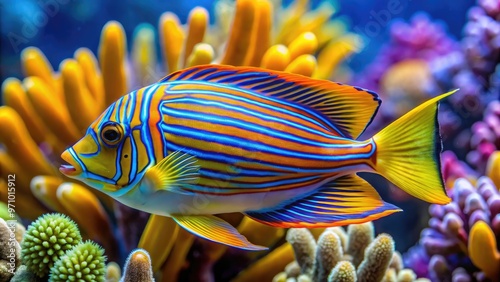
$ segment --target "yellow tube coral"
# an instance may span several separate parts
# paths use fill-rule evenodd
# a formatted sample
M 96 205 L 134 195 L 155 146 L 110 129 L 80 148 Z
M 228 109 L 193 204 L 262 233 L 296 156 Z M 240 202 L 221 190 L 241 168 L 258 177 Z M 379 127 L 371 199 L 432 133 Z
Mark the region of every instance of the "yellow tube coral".
M 179 60 L 183 45 L 182 43 L 184 40 L 185 34 L 180 25 L 178 17 L 174 14 L 170 12 L 167 12 L 161 15 L 159 26 L 160 34 L 160 41 L 161 47 L 163 51 L 164 65 L 167 66 L 167 73 L 173 72 L 179 69 Z
M 259 66 L 262 58 L 269 47 L 271 41 L 272 19 L 272 7 L 271 3 L 267 0 L 257 0 L 256 7 L 256 17 L 252 31 L 250 43 L 250 47 L 247 52 L 244 63 L 244 65 L 253 66 Z
M 298 74 L 310 77 L 313 76 L 317 66 L 316 58 L 313 56 L 309 54 L 305 54 L 298 57 L 294 60 L 286 67 L 285 72 L 295 73 Z
M 102 73 L 105 96 L 105 106 L 110 104 L 127 93 L 127 82 L 125 68 L 126 42 L 125 33 L 121 24 L 115 21 L 111 21 L 104 26 L 102 32 L 99 47 L 99 62 Z
M 497 244 L 495 235 L 488 224 L 483 221 L 477 221 L 472 227 L 469 234 L 469 239 L 468 248 L 469 256 L 474 264 L 476 266 L 483 271 L 488 278 L 493 279 L 498 279 L 500 276 L 500 254 L 497 249 Z
M 242 221 L 237 228 L 240 234 L 244 235 L 247 239 L 255 244 L 263 246 L 272 247 L 280 239 L 284 236 L 285 232 L 284 228 L 279 228 L 266 225 L 253 220 L 248 217 L 244 217 Z M 261 254 L 258 252 L 248 252 L 247 256 L 252 258 Z
M 308 31 L 303 33 L 293 40 L 288 46 L 290 54 L 290 59 L 293 60 L 301 55 L 308 54 L 314 54 L 318 46 L 318 42 L 316 37 L 313 32 Z
M 261 67 L 273 70 L 283 71 L 288 65 L 290 61 L 290 53 L 287 47 L 283 45 L 279 44 L 271 47 L 266 51 L 262 59 L 261 63 Z
M 74 57 L 78 62 L 82 69 L 85 80 L 86 85 L 93 97 L 95 102 L 94 107 L 99 111 L 104 110 L 105 100 L 103 84 L 101 75 L 98 68 L 98 63 L 96 58 L 94 54 L 89 49 L 85 48 L 80 48 L 75 52 Z
M 34 141 L 38 144 L 45 142 L 53 148 L 57 150 L 63 148 L 63 146 L 55 136 L 51 133 L 43 122 L 37 115 L 28 97 L 26 92 L 23 88 L 21 82 L 15 78 L 7 78 L 2 85 L 2 99 L 4 104 L 15 110 L 26 124 L 26 127 L 29 128 L 29 132 Z
M 159 270 L 170 253 L 175 241 L 177 237 L 179 227 L 171 218 L 157 215 L 151 215 L 137 247 L 146 250 L 150 254 L 152 263 L 153 271 Z
M 112 254 L 116 254 L 117 247 L 111 228 L 110 222 L 103 208 L 94 194 L 84 187 L 75 183 L 64 183 L 57 188 L 57 198 L 68 214 L 72 218 L 86 231 L 90 238 L 94 239 L 102 243 L 107 251 Z
M 59 86 L 54 75 L 54 70 L 41 50 L 35 47 L 28 47 L 22 51 L 21 56 L 21 63 L 24 73 L 26 77 L 30 76 L 34 76 L 38 77 L 44 81 L 52 91 L 50 92 L 54 94 L 55 98 L 63 99 L 62 94 Z
M 30 175 L 54 175 L 57 173 L 54 169 L 42 154 L 38 148 L 37 145 L 30 136 L 28 131 L 23 121 L 16 111 L 11 108 L 3 105 L 0 109 L 0 143 L 4 145 L 11 156 L 16 156 L 16 162 Z
M 35 176 L 32 180 L 30 185 L 32 193 L 41 201 L 48 207 L 53 210 L 62 213 L 66 213 L 66 210 L 63 206 L 59 201 L 57 197 L 57 191 L 58 187 L 62 184 L 63 180 L 59 178 L 50 176 Z
M 500 151 L 494 151 L 490 156 L 488 160 L 486 172 L 486 176 L 487 176 L 492 180 L 496 187 L 500 188 Z
M 36 112 L 42 119 L 52 132 L 56 134 L 65 144 L 71 144 L 77 141 L 81 136 L 81 134 L 71 119 L 70 115 L 63 101 L 54 98 L 52 92 L 45 82 L 38 77 L 29 77 L 24 79 L 23 84 L 26 89 L 29 98 Z
M 178 279 L 178 275 L 182 267 L 185 263 L 187 254 L 194 240 L 194 236 L 184 229 L 180 228 L 173 248 L 162 269 L 162 282 L 177 281 Z
M 294 260 L 294 254 L 292 246 L 288 243 L 285 243 L 268 254 L 247 268 L 238 275 L 232 282 L 242 282 L 265 281 L 272 281 L 273 277 L 278 273 L 289 263 Z
M 158 81 L 159 78 L 156 73 L 156 54 L 155 29 L 150 24 L 142 24 L 136 27 L 132 50 L 132 59 L 135 70 L 137 83 L 141 86 L 145 86 Z
M 0 187 L 5 195 L 1 195 L 2 201 L 7 202 L 7 184 L 6 180 L 12 180 L 15 189 L 14 192 L 13 204 L 15 205 L 16 209 L 20 216 L 32 219 L 43 213 L 48 211 L 45 207 L 40 204 L 30 191 L 29 186 L 29 182 L 26 182 L 30 179 L 27 175 L 25 170 L 9 155 L 4 152 L 0 151 L 0 178 L 5 185 L 5 186 Z
M 68 111 L 71 117 L 81 134 L 85 133 L 85 132 L 88 127 L 97 117 L 101 112 L 99 108 L 94 106 L 96 102 L 86 87 L 83 71 L 77 61 L 71 59 L 67 59 L 62 62 L 60 67 L 62 76 L 64 93 Z
M 202 42 L 208 25 L 209 17 L 207 10 L 202 7 L 196 7 L 192 9 L 188 17 L 188 30 L 187 35 L 184 46 L 183 54 L 183 58 L 182 65 L 185 66 L 189 57 L 193 51 L 195 45 Z
M 199 65 L 208 64 L 212 62 L 214 58 L 214 51 L 211 45 L 204 43 L 200 43 L 196 45 L 195 45 L 193 50 L 190 56 L 188 57 L 186 65 L 188 67 Z
M 340 62 L 351 55 L 352 53 L 357 52 L 362 48 L 361 42 L 361 38 L 357 35 L 351 34 L 343 36 L 337 40 L 330 43 L 322 50 L 318 56 L 318 68 L 317 72 L 315 76 L 317 78 L 326 79 L 330 78 L 333 72 L 338 66 Z
M 252 0 L 236 0 L 236 10 L 231 30 L 230 36 L 228 40 L 224 56 L 220 64 L 235 65 L 243 65 L 248 50 L 251 42 L 252 34 L 252 30 L 255 18 L 256 10 L 256 1 Z

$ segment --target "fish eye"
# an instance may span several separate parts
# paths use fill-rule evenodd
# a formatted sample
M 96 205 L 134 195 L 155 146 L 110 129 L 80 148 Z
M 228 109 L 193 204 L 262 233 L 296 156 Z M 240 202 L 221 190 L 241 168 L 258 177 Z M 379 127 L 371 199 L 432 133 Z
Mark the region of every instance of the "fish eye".
M 118 144 L 122 141 L 124 135 L 122 126 L 115 122 L 110 122 L 104 124 L 101 130 L 101 138 L 104 143 L 108 146 L 112 147 L 117 145 Z

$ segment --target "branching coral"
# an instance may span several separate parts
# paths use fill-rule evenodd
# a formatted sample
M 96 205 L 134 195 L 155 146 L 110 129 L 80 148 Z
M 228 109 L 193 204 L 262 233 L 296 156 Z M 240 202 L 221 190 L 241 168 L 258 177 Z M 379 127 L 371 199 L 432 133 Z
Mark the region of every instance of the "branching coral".
M 432 217 L 429 222 L 429 227 L 423 230 L 421 235 L 420 244 L 409 251 L 405 256 L 405 264 L 410 267 L 420 276 L 426 276 L 435 281 L 454 279 L 461 277 L 473 278 L 482 281 L 488 278 L 494 281 L 498 278 L 498 269 L 500 269 L 500 255 L 496 241 L 500 233 L 500 194 L 498 189 L 490 179 L 486 177 L 479 178 L 475 187 L 468 181 L 464 179 L 458 179 L 450 192 L 453 202 L 445 206 L 431 205 L 429 211 Z
M 347 234 L 342 227 L 327 228 L 319 237 L 317 243 L 308 229 L 289 229 L 286 240 L 292 245 L 296 260 L 287 265 L 284 272 L 277 274 L 272 281 L 288 281 L 287 279 L 295 279 L 299 281 L 416 281 L 415 274 L 409 269 L 402 269 L 402 259 L 398 252 L 394 252 L 394 243 L 392 237 L 386 234 L 381 234 L 374 238 L 374 230 L 372 222 L 363 224 L 349 225 Z
M 57 214 L 46 214 L 41 217 L 32 223 L 28 228 L 21 244 L 21 256 L 23 263 L 32 271 L 40 277 L 46 276 L 54 265 L 54 263 L 62 257 L 66 251 L 70 250 L 82 240 L 80 233 L 75 223 L 65 215 Z

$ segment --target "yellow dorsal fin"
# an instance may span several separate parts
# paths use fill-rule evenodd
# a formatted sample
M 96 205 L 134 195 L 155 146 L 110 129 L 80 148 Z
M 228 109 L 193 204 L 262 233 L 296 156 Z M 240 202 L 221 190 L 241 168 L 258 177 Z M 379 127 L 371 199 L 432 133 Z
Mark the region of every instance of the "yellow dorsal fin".
M 344 137 L 356 139 L 370 123 L 381 102 L 376 93 L 361 88 L 324 80 L 313 79 L 302 75 L 251 67 L 238 67 L 219 65 L 204 65 L 193 67 L 175 72 L 163 78 L 160 82 L 180 81 L 191 82 L 203 82 L 215 84 L 220 84 L 244 90 L 257 95 L 262 95 L 276 98 L 300 105 L 309 110 L 310 114 L 319 119 L 333 131 Z

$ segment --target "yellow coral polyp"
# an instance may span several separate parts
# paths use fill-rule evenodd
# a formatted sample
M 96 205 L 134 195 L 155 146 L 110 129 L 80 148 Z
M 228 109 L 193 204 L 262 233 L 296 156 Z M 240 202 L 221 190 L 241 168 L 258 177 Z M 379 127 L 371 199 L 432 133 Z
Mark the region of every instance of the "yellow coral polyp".
M 250 47 L 252 36 L 252 30 L 254 25 L 256 10 L 256 1 L 252 0 L 240 0 L 236 2 L 236 10 L 234 19 L 224 56 L 221 61 L 221 64 L 234 65 L 243 65 L 247 52 Z
M 49 128 L 49 130 L 59 137 L 65 144 L 71 144 L 77 141 L 81 136 L 81 134 L 73 122 L 69 113 L 68 109 L 63 101 L 56 99 L 55 95 L 44 81 L 38 77 L 29 77 L 24 79 L 23 84 L 28 94 L 29 99 L 34 107 L 35 111 Z
M 22 51 L 21 56 L 21 64 L 25 76 L 33 76 L 38 77 L 44 81 L 52 91 L 51 91 L 57 98 L 62 98 L 62 94 L 56 78 L 54 75 L 54 70 L 41 50 L 35 47 L 28 47 Z
M 318 42 L 316 37 L 313 32 L 307 31 L 300 35 L 294 40 L 290 43 L 288 47 L 290 54 L 290 59 L 293 60 L 299 56 L 301 55 L 308 54 L 313 54 L 315 53 L 318 46 Z
M 188 56 L 192 53 L 195 46 L 203 41 L 208 24 L 209 18 L 208 11 L 201 7 L 195 7 L 190 13 L 188 19 L 188 30 L 186 39 L 184 45 L 182 65 L 186 65 L 187 59 L 188 61 Z
M 96 102 L 94 98 L 93 98 L 85 84 L 83 71 L 78 62 L 72 59 L 67 59 L 61 63 L 61 72 L 63 83 L 63 87 L 68 111 L 77 128 L 82 135 L 91 123 L 96 119 L 101 112 L 99 107 L 95 107 Z
M 261 67 L 273 70 L 283 71 L 288 65 L 290 61 L 290 53 L 287 47 L 283 45 L 279 44 L 271 47 L 267 50 L 262 59 Z
M 490 156 L 488 160 L 486 172 L 486 176 L 488 176 L 492 181 L 495 185 L 497 187 L 500 189 L 500 151 L 494 151 Z
M 31 191 L 37 198 L 39 200 L 48 207 L 53 210 L 62 213 L 67 213 L 65 208 L 63 206 L 59 201 L 57 197 L 57 189 L 63 182 L 62 178 L 47 176 L 37 176 L 32 179 L 30 186 Z
M 214 51 L 211 45 L 204 43 L 200 43 L 196 45 L 195 45 L 191 54 L 188 58 L 187 61 L 186 66 L 190 67 L 193 66 L 206 64 L 210 64 L 214 59 Z
M 127 93 L 127 81 L 125 68 L 126 44 L 125 32 L 121 24 L 115 21 L 110 21 L 103 28 L 101 36 L 101 40 L 99 46 L 99 62 L 103 78 L 103 82 L 107 106 L 122 96 Z
M 117 246 L 111 229 L 111 225 L 107 215 L 96 196 L 83 186 L 73 183 L 64 183 L 58 187 L 56 194 L 57 198 L 67 213 L 72 218 L 85 230 L 89 237 L 97 241 L 102 243 L 106 250 L 112 253 L 116 251 Z
M 167 12 L 161 15 L 159 26 L 160 32 L 160 42 L 163 52 L 163 57 L 165 61 L 165 65 L 168 72 L 173 72 L 179 69 L 179 58 L 182 51 L 185 34 L 181 26 L 178 17 L 174 14 L 170 12 Z
M 7 151 L 10 156 L 16 156 L 15 160 L 28 174 L 33 176 L 38 175 L 55 175 L 56 173 L 54 169 L 39 150 L 37 145 L 30 136 L 30 135 L 23 121 L 16 111 L 11 108 L 3 105 L 0 109 L 0 143 L 6 147 Z
M 46 141 L 52 148 L 61 148 L 62 146 L 55 136 L 48 131 L 47 127 L 38 117 L 20 81 L 15 78 L 7 78 L 2 85 L 2 102 L 16 111 L 21 116 L 22 120 L 26 123 L 26 127 L 30 129 L 29 132 L 34 141 L 39 144 Z
M 235 282 L 266 281 L 272 281 L 273 277 L 282 269 L 289 263 L 294 260 L 294 254 L 292 246 L 288 243 L 284 243 L 284 244 L 278 247 L 268 254 L 250 266 L 242 272 L 232 281 Z
M 271 40 L 272 20 L 272 6 L 269 1 L 265 0 L 257 0 L 256 2 L 255 21 L 253 26 L 252 31 L 250 42 L 251 42 L 245 58 L 244 65 L 253 66 L 259 66 L 262 58 L 267 49 L 269 48 Z
M 174 222 L 172 218 L 156 215 L 151 215 L 137 247 L 149 252 L 152 262 L 153 271 L 159 270 L 170 253 L 178 234 L 178 225 Z
M 75 52 L 74 57 L 77 61 L 82 69 L 85 81 L 85 84 L 93 98 L 95 103 L 94 108 L 99 111 L 103 110 L 105 105 L 105 101 L 104 90 L 102 81 L 102 77 L 99 71 L 97 59 L 93 53 L 89 49 L 85 48 L 80 48 Z
M 311 77 L 314 73 L 317 67 L 317 62 L 315 57 L 309 54 L 305 54 L 298 57 L 289 64 L 285 70 L 285 72 L 295 73 L 298 74 Z
M 473 264 L 483 271 L 486 276 L 491 279 L 497 279 L 500 275 L 500 254 L 497 249 L 497 244 L 495 235 L 488 224 L 483 221 L 477 221 L 472 227 L 469 234 L 468 252 Z
M 147 85 L 155 82 L 160 78 L 156 76 L 156 65 L 157 63 L 155 53 L 156 55 L 155 29 L 150 24 L 141 24 L 136 28 L 135 33 L 132 50 L 132 58 L 133 64 L 137 77 L 136 79 L 140 86 Z

